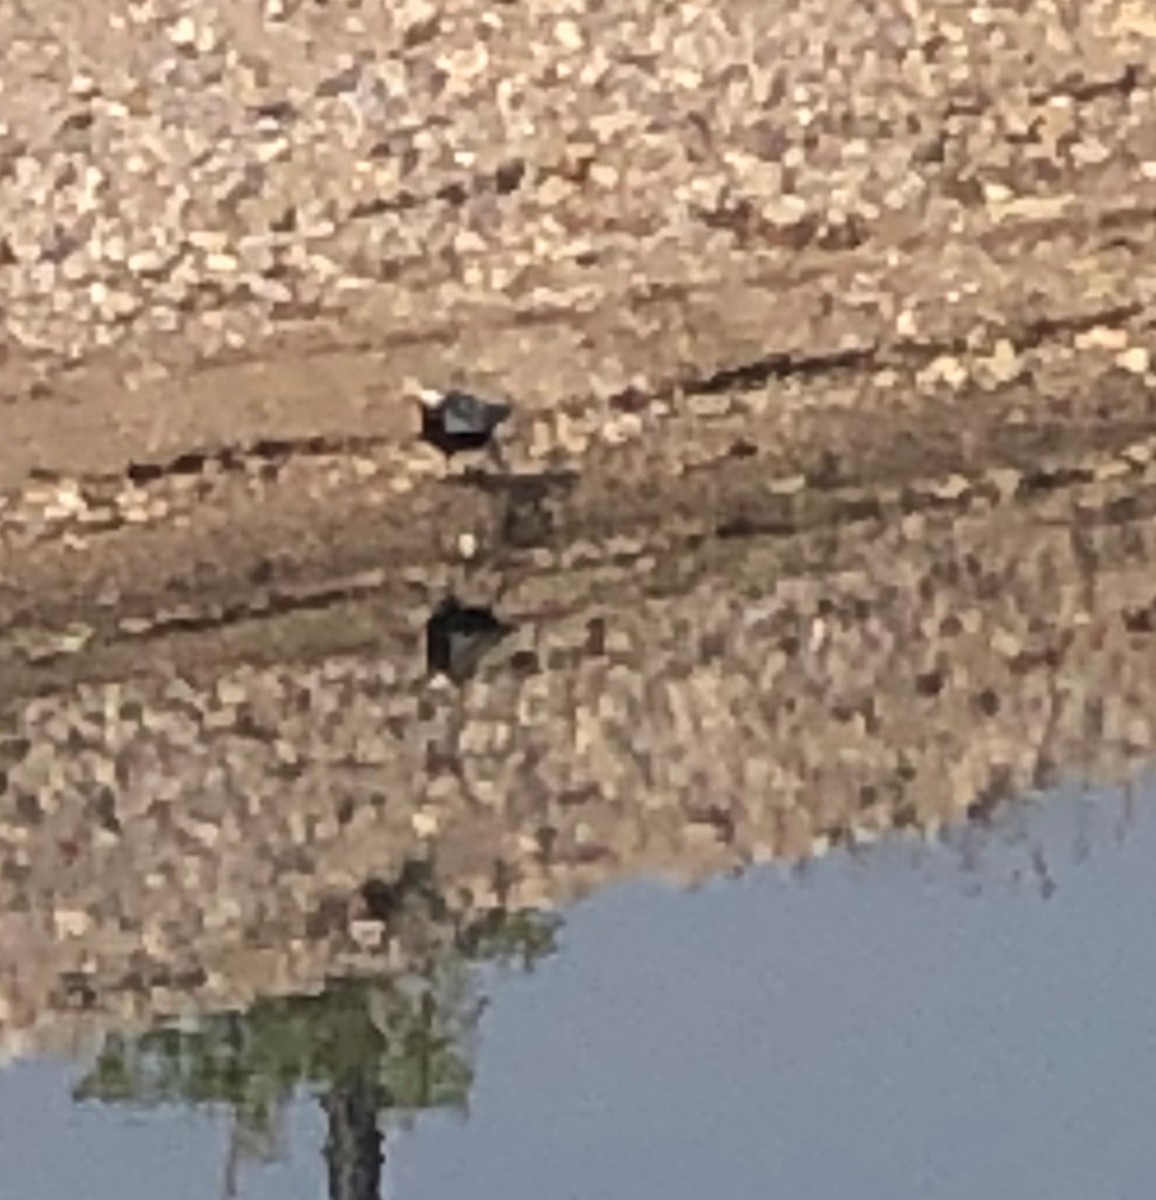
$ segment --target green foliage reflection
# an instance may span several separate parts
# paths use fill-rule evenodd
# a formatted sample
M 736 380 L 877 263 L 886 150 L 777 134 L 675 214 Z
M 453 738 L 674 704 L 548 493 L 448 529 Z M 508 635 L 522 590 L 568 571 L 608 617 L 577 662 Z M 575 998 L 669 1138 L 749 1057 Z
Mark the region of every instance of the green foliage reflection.
M 529 968 L 555 950 L 556 920 L 538 913 L 490 913 L 457 933 L 452 946 L 433 955 L 422 970 L 401 978 L 358 978 L 335 980 L 319 993 L 258 999 L 247 1011 L 209 1014 L 187 1023 L 157 1027 L 132 1038 L 115 1032 L 106 1036 L 93 1065 L 74 1090 L 75 1100 L 148 1107 L 175 1105 L 223 1108 L 233 1116 L 233 1157 L 274 1158 L 281 1144 L 281 1119 L 286 1106 L 300 1090 L 317 1097 L 327 1114 L 331 1196 L 377 1195 L 380 1152 L 380 1117 L 403 1125 L 424 1109 L 465 1110 L 473 1077 L 474 1035 L 485 1002 L 479 992 L 477 966 L 485 962 Z

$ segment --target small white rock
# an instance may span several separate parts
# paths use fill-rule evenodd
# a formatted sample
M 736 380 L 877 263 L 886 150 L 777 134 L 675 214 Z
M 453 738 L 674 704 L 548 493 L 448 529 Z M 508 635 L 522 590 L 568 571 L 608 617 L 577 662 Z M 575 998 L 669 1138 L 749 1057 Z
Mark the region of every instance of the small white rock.
M 173 45 L 181 48 L 192 46 L 197 42 L 198 30 L 192 19 L 186 15 L 178 19 L 167 31 L 168 38 Z
M 1142 346 L 1134 346 L 1120 352 L 1115 359 L 1116 365 L 1129 373 L 1140 375 L 1144 374 L 1150 369 L 1151 357 L 1147 348 Z
M 236 271 L 239 265 L 238 259 L 234 255 L 223 252 L 209 253 L 204 261 L 208 270 L 218 273 L 232 273 Z
M 350 922 L 349 931 L 352 940 L 359 946 L 365 949 L 379 948 L 385 940 L 385 927 L 377 920 L 357 919 Z
M 568 19 L 562 19 L 555 25 L 554 32 L 556 41 L 565 48 L 576 51 L 584 47 L 585 41 L 581 30 L 577 23 Z
M 987 361 L 987 368 L 999 383 L 1008 383 L 1015 379 L 1020 373 L 1022 368 L 1019 356 L 1013 344 L 1007 339 L 1000 339 L 995 345 L 993 354 Z
M 419 809 L 412 814 L 411 822 L 414 832 L 419 838 L 427 839 L 435 835 L 440 827 L 440 820 L 435 812 L 425 809 Z
M 70 938 L 83 936 L 91 926 L 92 920 L 88 912 L 78 909 L 59 909 L 54 912 L 53 919 L 57 938 Z

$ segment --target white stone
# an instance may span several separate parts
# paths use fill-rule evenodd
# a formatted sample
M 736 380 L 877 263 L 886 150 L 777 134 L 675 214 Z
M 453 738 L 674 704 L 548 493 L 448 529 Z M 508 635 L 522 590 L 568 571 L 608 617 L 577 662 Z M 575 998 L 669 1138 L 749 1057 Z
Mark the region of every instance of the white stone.
M 168 30 L 168 37 L 172 44 L 179 47 L 186 47 L 194 45 L 197 41 L 198 31 L 194 21 L 186 15 L 178 19 Z
M 1120 352 L 1115 359 L 1116 365 L 1129 373 L 1141 375 L 1147 372 L 1150 366 L 1151 357 L 1147 348 L 1140 346 L 1134 346 Z

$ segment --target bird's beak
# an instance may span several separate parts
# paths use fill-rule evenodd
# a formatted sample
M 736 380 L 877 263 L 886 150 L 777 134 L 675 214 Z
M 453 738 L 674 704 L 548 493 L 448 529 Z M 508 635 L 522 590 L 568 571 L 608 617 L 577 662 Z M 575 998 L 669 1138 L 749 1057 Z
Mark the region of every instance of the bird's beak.
M 419 401 L 425 408 L 434 408 L 439 404 L 443 397 L 443 393 L 436 389 L 422 387 L 416 390 L 416 394 Z

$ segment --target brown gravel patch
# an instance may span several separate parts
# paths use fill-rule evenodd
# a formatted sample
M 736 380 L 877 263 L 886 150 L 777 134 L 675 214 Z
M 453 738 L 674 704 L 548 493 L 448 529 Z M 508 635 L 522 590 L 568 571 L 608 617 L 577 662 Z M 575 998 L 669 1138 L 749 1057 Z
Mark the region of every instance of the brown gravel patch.
M 615 7 L 555 0 L 531 4 L 201 3 L 156 0 L 98 13 L 58 0 L 6 8 L 0 34 L 8 52 L 0 115 L 0 274 L 4 305 L 0 394 L 5 406 L 0 488 L 18 487 L 31 466 L 74 474 L 269 436 L 408 435 L 398 393 L 407 378 L 497 384 L 537 411 L 571 405 L 599 418 L 609 397 L 786 354 L 810 360 L 854 350 L 927 359 L 928 387 L 957 388 L 959 351 L 984 352 L 1006 374 L 1043 343 L 1071 348 L 1073 321 L 1125 338 L 1114 352 L 1145 375 L 1154 280 L 1149 235 L 1156 194 L 1151 20 L 1135 2 L 1021 5 L 777 3 Z

